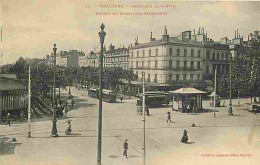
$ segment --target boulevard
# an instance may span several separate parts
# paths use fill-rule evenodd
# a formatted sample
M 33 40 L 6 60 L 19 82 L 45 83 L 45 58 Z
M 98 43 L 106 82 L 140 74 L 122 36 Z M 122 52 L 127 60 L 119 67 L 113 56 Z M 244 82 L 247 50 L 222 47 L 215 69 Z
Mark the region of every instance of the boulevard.
M 251 99 L 240 99 L 241 106 L 237 106 L 237 100 L 233 99 L 233 116 L 228 116 L 227 107 L 217 107 L 216 118 L 213 117 L 213 112 L 201 113 L 195 115 L 183 113 L 171 110 L 171 106 L 159 108 L 150 108 L 150 116 L 146 116 L 146 164 L 151 165 L 163 164 L 167 165 L 174 164 L 217 164 L 231 164 L 235 163 L 238 165 L 250 164 L 255 165 L 259 163 L 260 143 L 260 125 L 259 114 L 249 113 L 242 105 Z M 4 165 L 51 164 L 89 165 L 96 164 L 97 139 L 98 99 L 89 97 L 86 90 L 78 90 L 75 88 L 71 88 L 75 103 L 75 107 L 67 113 L 67 118 L 59 118 L 57 124 L 58 133 L 59 137 L 50 137 L 52 123 L 50 118 L 33 121 L 31 125 L 32 138 L 26 138 L 28 131 L 28 123 L 12 123 L 10 127 L 5 125 L 1 125 L 1 155 L 0 163 Z M 109 103 L 103 102 L 103 122 L 102 145 L 102 164 L 113 165 L 142 165 L 143 126 L 142 115 L 138 114 L 136 110 L 136 98 L 129 99 L 126 97 L 121 104 L 118 98 L 118 103 Z M 125 139 L 128 139 L 129 148 L 128 153 L 128 158 L 123 157 L 123 143 Z M 64 134 L 68 120 L 71 121 L 72 129 L 72 134 L 68 136 Z M 181 138 L 184 130 L 187 130 L 189 139 L 188 144 L 181 143 Z M 167 112 L 170 111 L 172 116 L 172 123 L 167 123 Z M 3 145 L 13 137 L 17 138 L 17 142 L 9 143 L 9 145 Z M 209 106 L 209 101 L 203 101 L 203 106 L 206 110 Z M 3 138 L 8 138 L 4 143 Z M 193 123 L 196 127 L 191 127 Z

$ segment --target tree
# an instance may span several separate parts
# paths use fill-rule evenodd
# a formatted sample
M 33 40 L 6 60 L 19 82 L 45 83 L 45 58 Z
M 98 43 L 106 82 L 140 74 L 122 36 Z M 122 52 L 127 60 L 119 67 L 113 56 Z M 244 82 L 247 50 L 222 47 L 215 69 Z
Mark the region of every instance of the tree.
M 240 45 L 238 48 L 237 52 L 237 56 L 233 61 L 232 65 L 233 79 L 236 80 L 236 85 L 239 90 L 240 91 L 245 94 L 245 93 L 250 92 L 251 96 L 251 100 L 252 102 L 252 97 L 258 95 L 259 97 L 260 73 L 260 36 L 258 31 L 255 31 L 251 36 L 251 40 L 250 40 L 245 44 Z

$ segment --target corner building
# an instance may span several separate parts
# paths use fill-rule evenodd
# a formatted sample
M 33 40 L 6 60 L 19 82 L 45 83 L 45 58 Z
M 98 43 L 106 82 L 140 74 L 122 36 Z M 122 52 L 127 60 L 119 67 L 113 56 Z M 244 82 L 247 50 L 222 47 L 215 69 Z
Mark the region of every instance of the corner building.
M 157 40 L 153 38 L 151 32 L 150 42 L 139 44 L 137 41 L 134 46 L 129 49 L 130 66 L 138 76 L 140 81 L 142 78 L 142 72 L 145 72 L 145 80 L 149 82 L 155 82 L 159 88 L 161 87 L 165 87 L 170 90 L 187 85 L 197 87 L 201 83 L 199 82 L 208 80 L 212 82 L 212 77 L 215 68 L 218 64 L 219 73 L 226 72 L 228 62 L 226 59 L 229 54 L 228 46 L 215 43 L 207 38 L 207 34 L 201 30 L 196 34 L 191 35 L 191 31 L 186 31 L 181 33 L 180 36 L 174 37 L 169 37 L 165 26 L 164 34 L 161 39 Z M 207 83 L 211 86 L 213 83 Z

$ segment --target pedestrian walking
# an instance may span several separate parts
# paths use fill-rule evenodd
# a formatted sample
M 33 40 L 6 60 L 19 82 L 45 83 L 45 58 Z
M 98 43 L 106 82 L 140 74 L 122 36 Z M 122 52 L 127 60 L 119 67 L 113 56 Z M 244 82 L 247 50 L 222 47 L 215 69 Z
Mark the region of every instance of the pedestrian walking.
M 172 122 L 171 120 L 171 116 L 170 112 L 167 112 L 168 115 L 167 120 L 167 124 L 169 121 Z
M 120 97 L 121 102 L 122 104 L 123 96 Z
M 68 135 L 70 135 L 72 131 L 70 121 L 68 122 L 68 126 L 66 130 L 65 129 L 65 134 Z
M 7 124 L 5 124 L 10 126 L 10 113 L 8 113 L 7 116 Z
M 149 116 L 150 115 L 148 107 L 146 109 L 147 116 Z
M 72 109 L 74 107 L 75 103 L 73 100 L 71 101 Z
M 21 111 L 20 116 L 20 121 L 23 122 L 24 112 L 25 111 Z
M 124 150 L 123 155 L 124 156 L 127 158 L 127 156 L 128 144 L 127 139 L 126 139 L 123 145 Z
M 187 132 L 188 131 L 184 130 L 183 136 L 181 140 L 182 143 L 187 143 L 188 141 L 188 137 Z

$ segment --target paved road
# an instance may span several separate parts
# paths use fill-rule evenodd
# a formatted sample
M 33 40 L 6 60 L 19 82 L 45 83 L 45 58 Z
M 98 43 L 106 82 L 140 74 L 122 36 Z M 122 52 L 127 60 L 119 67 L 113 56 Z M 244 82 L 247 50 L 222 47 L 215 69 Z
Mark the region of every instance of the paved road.
M 227 116 L 227 107 L 221 107 L 217 109 L 217 118 L 214 118 L 212 112 L 195 115 L 189 115 L 178 112 L 172 111 L 170 107 L 155 109 L 150 109 L 151 116 L 147 117 L 146 124 L 146 159 L 147 165 L 169 165 L 176 164 L 180 165 L 193 164 L 208 165 L 229 164 L 236 163 L 236 165 L 248 164 L 257 165 L 260 161 L 260 120 L 259 114 L 253 114 L 248 112 L 242 107 L 234 107 L 234 116 Z M 27 139 L 27 124 L 15 124 L 10 127 L 6 126 L 0 126 L 1 130 L 0 135 L 10 138 L 16 137 L 20 145 L 13 145 L 14 154 L 1 155 L 0 164 L 15 165 L 41 164 L 54 165 L 60 164 L 81 165 L 85 164 L 89 165 L 96 164 L 98 100 L 88 97 L 85 91 L 77 90 L 73 88 L 72 93 L 75 97 L 76 106 L 68 114 L 68 119 L 63 119 L 59 119 L 57 124 L 59 136 L 58 138 L 51 138 L 50 135 L 52 123 L 48 119 L 32 123 L 32 134 L 33 138 Z M 136 110 L 135 99 L 127 99 L 120 103 L 103 103 L 103 113 L 102 164 L 107 165 L 142 165 L 143 126 L 142 116 L 137 114 Z M 124 158 L 122 154 L 123 150 L 123 141 L 128 138 L 129 146 L 129 159 Z M 69 136 L 65 136 L 66 120 L 71 120 L 73 135 Z M 190 144 L 184 144 L 180 142 L 182 135 L 184 129 L 188 131 L 189 140 Z M 167 111 L 171 111 L 173 123 L 166 123 Z M 249 102 L 249 99 L 243 99 L 240 103 Z M 208 107 L 208 102 L 204 102 L 204 107 Z M 197 127 L 190 127 L 193 123 Z

